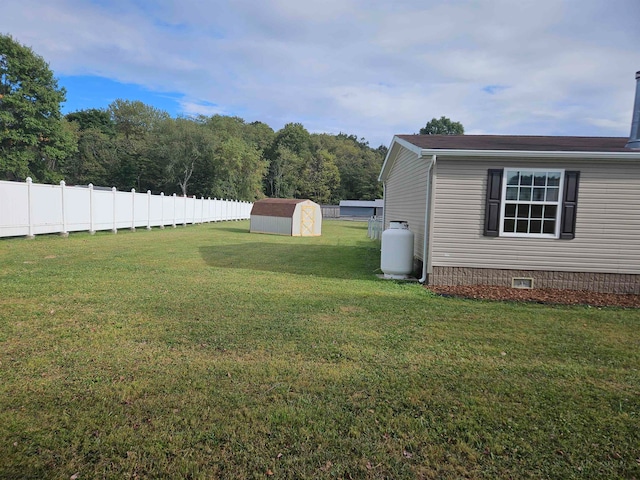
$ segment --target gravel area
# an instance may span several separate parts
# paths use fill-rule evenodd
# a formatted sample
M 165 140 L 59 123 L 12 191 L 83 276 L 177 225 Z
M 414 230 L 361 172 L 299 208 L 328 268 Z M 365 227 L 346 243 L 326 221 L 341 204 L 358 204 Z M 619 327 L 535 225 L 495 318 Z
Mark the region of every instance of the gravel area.
M 477 285 L 479 286 L 427 286 L 428 290 L 440 295 L 476 299 L 543 303 L 548 304 L 583 305 L 598 307 L 608 306 L 630 308 L 640 308 L 640 295 L 628 294 L 611 294 L 586 291 L 547 289 L 549 288 L 521 289 L 506 287 Z

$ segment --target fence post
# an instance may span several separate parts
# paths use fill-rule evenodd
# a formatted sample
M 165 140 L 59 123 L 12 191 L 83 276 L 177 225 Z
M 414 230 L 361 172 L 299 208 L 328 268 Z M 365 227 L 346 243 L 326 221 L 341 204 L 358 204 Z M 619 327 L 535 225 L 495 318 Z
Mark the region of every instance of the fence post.
M 183 197 L 184 199 L 184 207 L 183 226 L 186 227 L 187 225 L 187 198 L 186 192 Z
M 164 192 L 161 192 L 160 196 L 161 198 L 161 220 L 160 229 L 164 229 L 165 228 L 164 221 Z
M 201 196 L 201 215 L 200 222 L 201 224 L 204 223 L 204 209 L 205 201 L 204 196 Z
M 89 189 L 89 204 L 90 224 L 90 228 L 89 232 L 91 236 L 95 234 L 94 221 L 94 187 L 92 183 L 89 183 L 88 187 Z
M 175 228 L 176 228 L 176 202 L 177 196 L 175 192 L 173 195 L 173 210 L 174 210 L 172 227 Z
M 61 202 L 62 224 L 62 231 L 59 235 L 63 237 L 68 237 L 68 234 L 66 226 L 65 195 L 65 190 L 66 184 L 64 180 L 60 180 L 61 196 Z
M 146 230 L 151 230 L 151 224 L 150 226 L 151 218 L 151 191 L 149 190 L 147 191 L 148 209 L 148 218 Z
M 132 217 L 130 230 L 135 232 L 135 188 L 131 188 L 132 199 L 131 203 L 132 213 Z
M 117 234 L 117 221 L 116 200 L 116 193 L 117 195 L 116 187 L 112 187 L 113 207 L 113 225 L 112 230 L 111 230 L 113 234 Z
M 28 214 L 28 233 L 26 237 L 28 239 L 34 239 L 35 237 L 33 230 L 33 216 L 32 212 L 33 208 L 32 204 L 33 202 L 31 189 L 32 181 L 31 177 L 27 177 L 26 181 L 27 187 L 27 192 Z

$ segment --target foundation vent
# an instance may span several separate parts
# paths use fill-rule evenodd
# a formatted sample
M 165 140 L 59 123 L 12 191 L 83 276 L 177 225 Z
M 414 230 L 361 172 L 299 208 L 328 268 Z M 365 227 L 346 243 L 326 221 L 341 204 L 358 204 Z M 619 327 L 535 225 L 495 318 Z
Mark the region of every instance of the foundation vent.
M 513 277 L 512 280 L 512 288 L 525 289 L 532 289 L 533 287 L 533 278 L 527 277 Z

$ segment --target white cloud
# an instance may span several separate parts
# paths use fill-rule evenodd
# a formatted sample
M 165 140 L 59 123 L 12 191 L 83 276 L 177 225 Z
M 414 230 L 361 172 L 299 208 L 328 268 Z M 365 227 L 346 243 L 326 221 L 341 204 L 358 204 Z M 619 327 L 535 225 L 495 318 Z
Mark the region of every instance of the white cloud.
M 430 119 L 444 115 L 462 122 L 469 133 L 627 135 L 633 100 L 635 70 L 640 70 L 639 1 L 631 0 L 604 3 L 597 0 L 526 0 L 456 1 L 402 0 L 395 2 L 352 0 L 311 1 L 285 0 L 217 2 L 162 0 L 152 3 L 122 0 L 108 2 L 75 0 L 5 0 L 0 21 L 0 30 L 31 46 L 49 62 L 57 75 L 94 74 L 160 91 L 183 94 L 182 114 L 236 113 L 249 121 L 262 120 L 278 130 L 287 122 L 300 121 L 312 131 L 347 132 L 366 138 L 373 144 L 388 143 L 394 133 L 414 133 Z

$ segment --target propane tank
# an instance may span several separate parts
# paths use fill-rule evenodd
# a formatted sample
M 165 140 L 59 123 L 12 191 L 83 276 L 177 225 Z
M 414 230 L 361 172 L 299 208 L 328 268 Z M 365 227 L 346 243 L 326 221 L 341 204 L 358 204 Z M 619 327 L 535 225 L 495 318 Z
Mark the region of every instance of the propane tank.
M 391 221 L 389 228 L 382 233 L 381 246 L 381 269 L 385 278 L 392 279 L 406 279 L 412 273 L 413 267 L 414 235 L 409 229 L 408 221 Z

